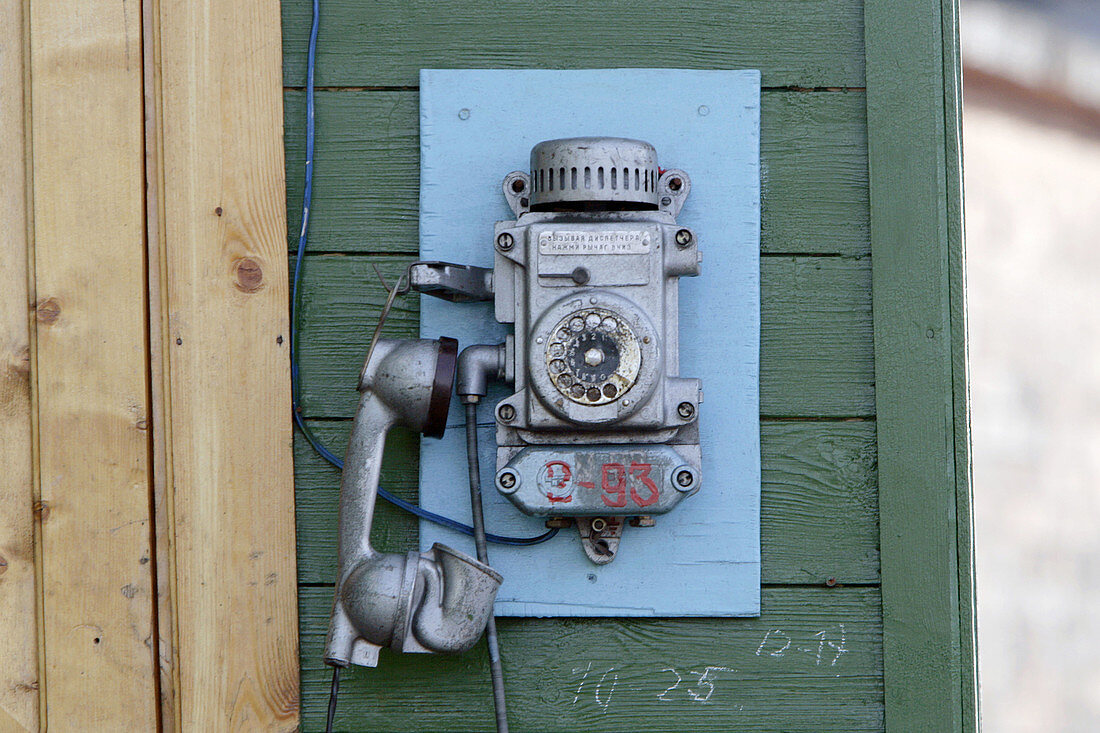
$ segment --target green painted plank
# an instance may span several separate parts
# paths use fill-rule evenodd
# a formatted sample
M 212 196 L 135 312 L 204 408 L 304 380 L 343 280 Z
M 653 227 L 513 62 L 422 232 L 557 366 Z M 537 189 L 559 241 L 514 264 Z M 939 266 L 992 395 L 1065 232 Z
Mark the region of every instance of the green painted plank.
M 762 290 L 761 335 L 761 414 L 767 417 L 833 417 L 874 416 L 874 388 L 869 260 L 833 257 L 764 257 L 761 264 Z M 300 351 L 303 408 L 308 417 L 352 417 L 358 400 L 353 387 L 385 295 L 372 268 L 376 263 L 391 282 L 401 273 L 412 257 L 327 255 L 307 257 L 302 288 Z M 387 334 L 412 338 L 418 332 L 418 304 L 416 298 L 399 298 L 390 314 Z
M 979 678 L 976 660 L 977 652 L 974 527 L 970 445 L 968 332 L 965 281 L 965 256 L 962 142 L 962 70 L 959 35 L 959 9 L 957 0 L 941 0 L 944 53 L 947 208 L 948 240 L 957 244 L 949 249 L 948 262 L 951 318 L 955 475 L 958 536 L 960 653 L 964 663 L 961 679 L 963 733 L 975 733 L 979 728 Z
M 828 93 L 766 92 L 762 95 L 761 126 L 762 207 L 761 246 L 764 253 L 792 253 L 862 255 L 869 252 L 865 108 L 863 92 Z M 314 252 L 417 252 L 419 168 L 417 92 L 342 91 L 318 93 L 316 104 L 317 135 L 310 245 Z M 296 247 L 300 221 L 304 158 L 304 92 L 288 91 L 285 96 L 289 228 L 292 249 Z
M 560 731 L 701 730 L 850 732 L 882 730 L 880 597 L 875 588 L 767 588 L 763 593 L 760 619 L 502 619 L 499 625 L 512 730 L 518 731 Z M 458 657 L 384 654 L 378 669 L 355 668 L 342 677 L 335 728 L 342 731 L 488 731 L 493 725 L 484 643 Z M 320 662 L 331 597 L 330 588 L 301 588 L 300 595 L 303 683 L 303 729 L 322 730 L 330 673 Z
M 879 579 L 877 479 L 877 452 L 874 422 L 815 423 L 811 422 L 765 423 L 761 427 L 762 480 L 761 512 L 762 583 L 877 583 Z
M 789 0 L 781 4 L 751 0 L 696 0 L 690 7 L 625 0 L 546 0 L 536 3 L 504 3 L 487 0 L 413 0 L 398 3 L 355 0 L 323 0 L 315 83 L 324 86 L 409 86 L 417 84 L 420 68 L 612 68 L 616 67 L 761 68 L 765 86 L 859 87 L 863 85 L 862 4 L 857 0 Z M 303 86 L 311 2 L 282 2 L 284 79 L 288 86 Z
M 824 584 L 831 578 L 840 583 L 877 583 L 879 579 L 875 432 L 873 422 L 804 422 L 762 423 L 761 430 L 763 475 L 761 521 L 762 581 L 771 584 Z M 299 581 L 305 583 L 331 583 L 334 577 L 339 475 L 299 436 L 295 443 Z M 417 495 L 417 437 L 403 431 L 391 434 L 383 467 L 382 486 L 415 503 Z M 417 520 L 380 501 L 373 532 L 373 543 L 385 551 L 405 551 L 417 545 Z M 319 438 L 338 455 L 344 454 L 350 421 L 311 422 Z
M 962 345 L 960 196 L 957 138 L 957 50 L 954 46 L 955 5 L 937 0 L 875 0 L 867 2 L 868 112 L 874 323 L 878 421 L 886 730 L 963 731 L 977 728 L 971 619 L 973 594 L 970 555 L 968 477 L 955 470 L 968 437 L 957 427 L 964 418 L 965 374 L 958 371 Z

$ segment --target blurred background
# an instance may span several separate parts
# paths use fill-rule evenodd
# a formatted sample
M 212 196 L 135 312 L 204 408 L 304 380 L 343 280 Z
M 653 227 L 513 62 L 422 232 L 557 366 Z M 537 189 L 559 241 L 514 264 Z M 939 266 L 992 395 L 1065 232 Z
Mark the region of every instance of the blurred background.
M 1100 3 L 1095 0 L 961 0 L 961 27 L 964 68 L 964 156 L 980 662 L 983 728 L 993 733 L 1024 731 L 1100 731 Z

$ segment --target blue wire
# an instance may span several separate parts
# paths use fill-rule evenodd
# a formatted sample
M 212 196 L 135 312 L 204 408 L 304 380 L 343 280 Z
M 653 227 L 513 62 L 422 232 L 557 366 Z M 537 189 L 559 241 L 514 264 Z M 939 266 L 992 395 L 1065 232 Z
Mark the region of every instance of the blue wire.
M 294 272 L 291 300 L 290 347 L 293 420 L 313 448 L 320 456 L 337 468 L 342 470 L 344 462 L 325 447 L 306 424 L 301 414 L 298 351 L 298 324 L 299 290 L 304 254 L 306 249 L 312 192 L 315 126 L 314 103 L 314 77 L 319 19 L 319 0 L 312 0 L 313 11 L 307 58 L 306 112 L 306 153 L 302 216 L 302 224 L 299 236 Z M 473 528 L 456 520 L 431 512 L 399 498 L 379 487 L 378 496 L 396 506 L 421 518 L 458 531 L 473 537 Z M 496 544 L 519 546 L 535 545 L 549 540 L 558 533 L 558 529 L 552 529 L 543 534 L 528 538 L 521 538 L 488 534 L 485 539 Z

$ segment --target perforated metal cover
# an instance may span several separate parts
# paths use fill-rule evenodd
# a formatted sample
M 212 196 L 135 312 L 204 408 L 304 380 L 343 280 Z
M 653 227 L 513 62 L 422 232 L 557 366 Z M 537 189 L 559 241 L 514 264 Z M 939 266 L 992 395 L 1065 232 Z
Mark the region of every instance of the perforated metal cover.
M 596 203 L 613 203 L 632 208 L 657 208 L 659 200 L 657 190 L 658 174 L 656 148 L 644 141 L 610 137 L 582 137 L 545 141 L 538 144 L 531 151 L 532 208 L 538 210 L 561 204 Z

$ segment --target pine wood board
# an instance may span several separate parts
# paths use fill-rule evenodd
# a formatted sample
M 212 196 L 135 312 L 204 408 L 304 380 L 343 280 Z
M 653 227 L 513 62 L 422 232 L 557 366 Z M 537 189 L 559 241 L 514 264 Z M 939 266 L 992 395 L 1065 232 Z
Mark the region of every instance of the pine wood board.
M 175 703 L 179 730 L 202 730 L 248 727 L 290 731 L 298 726 L 297 624 L 289 378 L 284 165 L 282 135 L 281 53 L 278 2 L 255 0 L 232 3 L 165 1 L 159 3 L 160 97 L 163 235 L 167 400 L 170 405 L 167 458 L 171 465 L 169 493 L 174 577 L 173 624 L 179 680 Z
M 24 14 L 22 0 L 2 0 L 0 15 L 8 20 L 0 28 L 0 81 L 8 92 L 0 96 L 0 181 L 0 221 L 5 222 L 0 234 L 0 428 L 0 463 L 4 468 L 0 481 L 0 618 L 4 619 L 5 633 L 0 635 L 0 730 L 37 730 L 39 725 L 37 600 L 33 506 L 32 424 L 29 266 L 31 253 L 27 220 L 24 84 L 25 79 Z
M 151 544 L 144 254 L 141 23 L 138 6 L 94 0 L 83 3 L 30 3 L 31 122 L 33 186 L 37 426 L 40 496 L 36 514 L 41 526 L 42 641 L 46 654 L 41 690 L 46 708 L 43 722 L 58 729 L 153 730 L 157 718 Z

